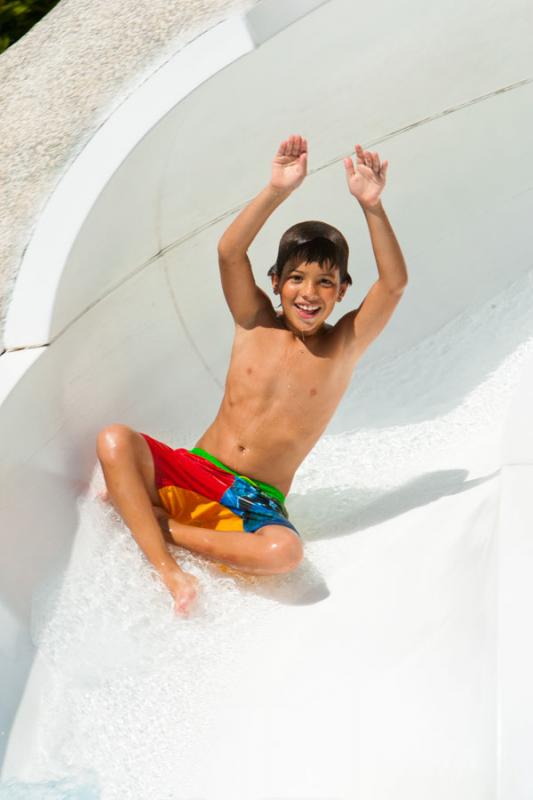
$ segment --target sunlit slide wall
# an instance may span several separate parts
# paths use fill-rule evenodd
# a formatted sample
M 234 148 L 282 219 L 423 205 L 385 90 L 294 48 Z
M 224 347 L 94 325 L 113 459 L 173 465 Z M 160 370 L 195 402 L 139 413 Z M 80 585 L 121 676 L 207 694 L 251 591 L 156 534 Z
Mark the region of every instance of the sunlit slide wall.
M 257 282 L 268 291 L 267 275 L 280 234 L 297 220 L 323 218 L 347 234 L 354 285 L 337 314 L 359 303 L 375 278 L 375 266 L 362 215 L 346 191 L 342 161 L 357 141 L 391 161 L 384 203 L 402 245 L 411 276 L 407 292 L 388 328 L 363 357 L 361 374 L 375 362 L 388 366 L 436 336 L 456 320 L 521 286 L 527 299 L 533 263 L 529 232 L 533 208 L 533 169 L 529 155 L 533 118 L 532 11 L 528 3 L 377 3 L 370 8 L 345 0 L 258 3 L 245 15 L 232 17 L 196 39 L 158 71 L 107 120 L 65 174 L 43 210 L 21 264 L 5 330 L 6 352 L 0 357 L 2 470 L 2 640 L 2 724 L 6 746 L 4 778 L 38 779 L 31 767 L 40 746 L 33 733 L 47 678 L 32 641 L 31 625 L 42 588 L 65 573 L 79 525 L 78 498 L 85 493 L 95 465 L 95 436 L 104 425 L 117 421 L 189 447 L 211 421 L 220 402 L 234 327 L 218 281 L 215 244 L 228 223 L 268 179 L 270 161 L 280 140 L 298 131 L 310 140 L 310 173 L 303 186 L 269 220 L 250 250 Z M 421 750 L 419 754 L 398 747 L 410 766 L 397 762 L 391 737 L 373 750 L 372 777 L 354 753 L 347 720 L 362 714 L 350 688 L 350 673 L 316 651 L 335 624 L 325 611 L 336 593 L 305 603 L 305 621 L 281 623 L 271 632 L 270 647 L 288 647 L 290 624 L 305 625 L 311 661 L 306 665 L 309 699 L 324 682 L 347 717 L 306 719 L 307 707 L 297 707 L 291 756 L 270 737 L 261 742 L 263 761 L 282 764 L 277 771 L 265 769 L 261 785 L 231 783 L 221 749 L 212 767 L 220 786 L 208 797 L 349 797 L 352 789 L 374 798 L 397 797 L 526 798 L 533 779 L 527 757 L 532 724 L 526 713 L 532 659 L 519 640 L 528 594 L 531 446 L 526 398 L 531 381 L 526 368 L 504 443 L 491 520 L 497 530 L 498 554 L 486 583 L 498 587 L 487 604 L 493 661 L 482 670 L 487 700 L 476 718 L 449 711 L 441 739 L 431 730 L 386 716 L 383 708 L 365 710 L 376 744 L 378 722 Z M 349 394 L 329 427 L 330 435 L 425 421 L 423 395 L 414 419 L 407 404 L 398 409 L 394 394 L 407 388 L 383 382 L 381 396 Z M 429 370 L 428 396 L 440 395 L 440 413 L 450 412 L 495 364 L 471 362 L 462 385 L 442 372 Z M 339 641 L 343 642 L 357 601 L 347 564 L 335 614 Z M 250 721 L 226 708 L 222 716 L 229 743 L 246 742 Z M 281 707 L 291 663 L 269 689 Z M 452 737 L 477 742 L 473 753 L 458 757 Z M 440 699 L 436 688 L 434 718 L 442 723 L 442 705 L 460 700 Z M 356 637 L 341 658 L 361 660 Z M 506 332 L 494 329 L 494 351 L 504 358 L 499 342 Z M 318 727 L 323 742 L 315 754 L 311 726 Z M 447 363 L 445 346 L 432 355 Z M 336 758 L 354 764 L 343 773 Z

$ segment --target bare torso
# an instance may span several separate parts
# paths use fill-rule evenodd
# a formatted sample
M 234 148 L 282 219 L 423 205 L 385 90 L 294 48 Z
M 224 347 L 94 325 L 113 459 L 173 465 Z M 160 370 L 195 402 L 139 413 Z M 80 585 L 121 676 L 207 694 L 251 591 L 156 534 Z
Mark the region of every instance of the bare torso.
M 239 473 L 273 485 L 286 495 L 289 491 L 295 472 L 325 429 L 349 383 L 355 365 L 361 354 L 343 325 L 328 326 L 321 332 L 303 341 L 287 328 L 282 318 L 276 316 L 273 310 L 266 312 L 255 327 L 247 330 L 237 325 L 227 377 L 224 396 L 215 420 L 196 444 Z

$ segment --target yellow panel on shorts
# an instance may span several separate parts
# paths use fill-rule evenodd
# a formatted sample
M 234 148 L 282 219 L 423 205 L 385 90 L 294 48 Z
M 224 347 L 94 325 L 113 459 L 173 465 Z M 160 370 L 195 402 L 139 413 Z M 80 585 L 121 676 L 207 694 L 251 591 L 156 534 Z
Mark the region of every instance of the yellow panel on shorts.
M 172 518 L 184 524 L 189 525 L 223 531 L 244 531 L 242 518 L 235 514 L 227 508 L 216 501 L 210 500 L 195 492 L 174 486 L 165 486 L 160 488 L 158 492 L 164 507 Z

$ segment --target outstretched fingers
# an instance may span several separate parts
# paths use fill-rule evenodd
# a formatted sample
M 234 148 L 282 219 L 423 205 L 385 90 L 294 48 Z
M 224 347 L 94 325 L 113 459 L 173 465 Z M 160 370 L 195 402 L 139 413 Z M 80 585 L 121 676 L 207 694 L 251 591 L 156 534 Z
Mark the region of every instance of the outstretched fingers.
M 366 164 L 365 156 L 365 152 L 360 144 L 356 144 L 355 147 L 355 153 L 357 161 L 357 164 Z
M 352 160 L 349 156 L 343 159 L 344 163 L 344 164 L 348 178 L 354 175 L 355 173 L 355 168 L 353 164 Z
M 305 139 L 300 135 L 292 135 L 289 139 L 291 147 L 291 155 L 297 157 L 301 155 L 302 153 L 307 151 L 307 143 Z
M 297 158 L 302 155 L 307 153 L 308 149 L 307 140 L 300 135 L 291 135 L 288 139 L 282 141 L 279 147 L 277 155 L 293 158 Z
M 272 163 L 272 171 L 271 186 L 278 190 L 287 190 L 292 191 L 300 185 L 306 176 L 307 170 L 307 140 L 300 135 L 291 135 L 279 145 L 278 151 Z
M 357 159 L 357 164 L 366 166 L 373 170 L 378 175 L 384 178 L 386 174 L 389 163 L 387 160 L 381 161 L 378 153 L 364 150 L 360 144 L 355 144 L 355 152 Z
M 357 158 L 357 163 L 360 164 L 365 165 L 376 172 L 380 172 L 380 161 L 377 152 L 373 152 L 365 150 L 359 144 L 355 144 L 355 151 Z

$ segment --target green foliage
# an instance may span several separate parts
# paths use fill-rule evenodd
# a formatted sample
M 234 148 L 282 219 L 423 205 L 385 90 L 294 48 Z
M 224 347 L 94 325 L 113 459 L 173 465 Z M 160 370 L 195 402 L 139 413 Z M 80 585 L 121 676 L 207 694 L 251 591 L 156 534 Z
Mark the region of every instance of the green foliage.
M 4 51 L 13 43 L 19 39 L 37 22 L 57 4 L 60 0 L 0 0 L 0 54 Z

